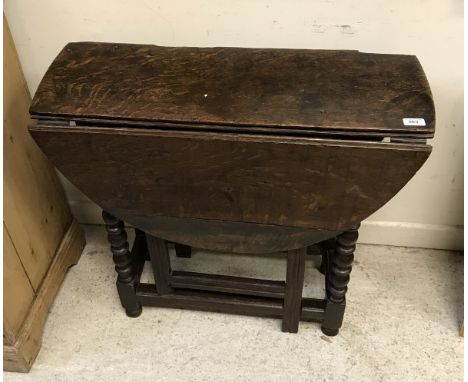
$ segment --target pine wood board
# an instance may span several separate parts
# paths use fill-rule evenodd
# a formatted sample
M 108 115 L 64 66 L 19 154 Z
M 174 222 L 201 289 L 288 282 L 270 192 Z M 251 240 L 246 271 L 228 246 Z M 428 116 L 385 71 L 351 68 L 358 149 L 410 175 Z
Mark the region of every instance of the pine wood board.
M 15 339 L 35 297 L 34 291 L 16 251 L 9 234 L 4 225 L 3 228 L 3 263 L 4 269 L 9 271 L 4 273 L 3 283 L 4 285 L 4 298 L 3 302 L 4 316 L 4 343 L 13 344 Z
M 4 143 L 4 223 L 7 229 L 34 290 L 37 290 L 64 235 L 71 221 L 71 216 L 61 187 L 54 169 L 50 163 L 34 142 L 27 131 L 27 127 L 30 122 L 28 111 L 30 98 L 11 35 L 4 18 L 4 127 L 3 131 Z
M 34 301 L 13 345 L 4 345 L 4 370 L 11 371 L 27 372 L 31 367 L 41 347 L 43 330 L 49 309 L 53 301 L 69 267 L 76 264 L 79 259 L 85 244 L 84 235 L 80 226 L 74 220 L 69 227 L 55 255 L 48 271 Z

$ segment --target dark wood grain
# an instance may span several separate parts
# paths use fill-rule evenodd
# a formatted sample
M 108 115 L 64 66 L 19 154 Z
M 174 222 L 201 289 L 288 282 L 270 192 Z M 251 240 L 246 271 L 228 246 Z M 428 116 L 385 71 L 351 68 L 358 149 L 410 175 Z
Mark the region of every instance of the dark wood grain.
M 434 110 L 431 92 L 422 68 L 415 56 L 361 53 L 356 51 L 339 51 L 291 49 L 201 48 L 178 48 L 141 45 L 83 42 L 68 44 L 53 62 L 39 86 L 30 109 L 33 115 L 65 116 L 72 119 L 95 118 L 193 123 L 197 122 L 220 125 L 259 126 L 307 129 L 374 131 L 432 134 L 434 130 Z M 403 125 L 402 118 L 418 117 L 426 119 L 426 127 L 408 127 Z
M 73 183 L 100 206 L 145 231 L 149 228 L 132 222 L 134 218 L 162 216 L 266 224 L 333 231 L 342 231 L 361 221 L 382 206 L 402 188 L 425 161 L 431 151 L 428 145 L 397 144 L 249 135 L 131 129 L 116 129 L 85 127 L 76 128 L 37 126 L 29 129 L 39 145 L 61 172 Z

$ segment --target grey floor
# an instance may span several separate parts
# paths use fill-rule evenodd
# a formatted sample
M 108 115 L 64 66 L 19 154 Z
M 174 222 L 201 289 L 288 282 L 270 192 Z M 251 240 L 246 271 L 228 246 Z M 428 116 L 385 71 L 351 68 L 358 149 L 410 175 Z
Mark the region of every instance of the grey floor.
M 459 253 L 396 247 L 359 245 L 348 294 L 348 304 L 343 328 L 337 337 L 324 337 L 317 323 L 300 323 L 299 334 L 285 334 L 280 331 L 280 320 L 145 307 L 141 316 L 136 319 L 127 318 L 121 308 L 114 285 L 115 278 L 112 261 L 102 227 L 87 227 L 87 245 L 78 265 L 70 269 L 51 309 L 44 333 L 42 349 L 31 372 L 27 374 L 4 373 L 4 381 L 290 381 L 461 381 L 463 377 L 463 339 L 457 335 L 463 312 L 463 258 Z M 173 259 L 175 268 L 284 279 L 284 259 L 259 257 L 210 254 L 197 251 L 191 259 Z M 323 277 L 315 269 L 319 260 L 316 256 L 310 256 L 307 266 L 305 295 L 312 297 L 323 297 Z M 151 280 L 151 273 L 145 268 L 144 277 Z

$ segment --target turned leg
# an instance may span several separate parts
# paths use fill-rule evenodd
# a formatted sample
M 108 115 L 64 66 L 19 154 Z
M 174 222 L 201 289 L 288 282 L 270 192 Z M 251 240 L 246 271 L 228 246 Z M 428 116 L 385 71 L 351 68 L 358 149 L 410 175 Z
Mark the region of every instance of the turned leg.
M 283 311 L 282 331 L 284 332 L 297 333 L 301 312 L 302 294 L 304 281 L 305 261 L 307 248 L 297 250 L 289 251 L 287 255 L 286 287 L 284 300 Z
M 185 258 L 191 258 L 191 247 L 186 245 L 175 243 L 174 242 L 176 256 L 178 257 Z
M 115 269 L 118 275 L 116 283 L 121 303 L 129 317 L 136 317 L 140 315 L 142 311 L 141 303 L 137 300 L 135 290 L 135 274 L 127 240 L 127 235 L 122 221 L 103 210 L 102 216 L 105 223 L 109 241 L 113 255 L 113 260 L 115 264 Z
M 327 299 L 325 311 L 325 316 L 322 325 L 322 332 L 329 336 L 333 336 L 337 334 L 342 324 L 346 302 L 345 296 L 350 277 L 356 244 L 358 237 L 358 233 L 359 223 L 350 229 L 337 236 L 335 242 L 335 249 L 327 251 L 326 260 L 326 287 Z

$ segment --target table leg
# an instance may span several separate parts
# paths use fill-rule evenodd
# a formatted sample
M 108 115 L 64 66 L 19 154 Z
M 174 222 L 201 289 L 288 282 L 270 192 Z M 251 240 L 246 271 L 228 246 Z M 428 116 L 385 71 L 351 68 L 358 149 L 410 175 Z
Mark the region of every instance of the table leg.
M 327 335 L 332 336 L 337 335 L 342 323 L 346 302 L 345 297 L 350 277 L 356 244 L 358 237 L 358 232 L 359 224 L 346 231 L 336 237 L 335 248 L 327 252 L 326 261 L 326 287 L 327 299 L 325 311 L 325 316 L 322 325 L 322 332 Z
M 142 311 L 141 303 L 137 301 L 135 287 L 135 274 L 127 240 L 127 235 L 122 221 L 103 210 L 102 216 L 105 223 L 106 229 L 108 236 L 108 240 L 110 244 L 116 271 L 118 275 L 116 283 L 121 303 L 129 317 L 136 317 L 140 315 Z
M 173 288 L 170 287 L 169 283 L 171 275 L 170 260 L 166 241 L 152 236 L 148 234 L 146 234 L 147 245 L 151 260 L 157 293 L 161 295 L 173 293 Z
M 287 255 L 286 287 L 284 300 L 283 311 L 282 331 L 284 332 L 297 333 L 301 312 L 302 292 L 303 290 L 306 254 L 307 248 L 297 250 L 289 251 Z

